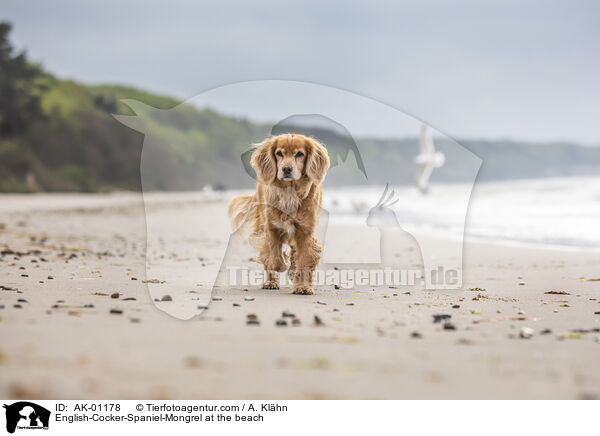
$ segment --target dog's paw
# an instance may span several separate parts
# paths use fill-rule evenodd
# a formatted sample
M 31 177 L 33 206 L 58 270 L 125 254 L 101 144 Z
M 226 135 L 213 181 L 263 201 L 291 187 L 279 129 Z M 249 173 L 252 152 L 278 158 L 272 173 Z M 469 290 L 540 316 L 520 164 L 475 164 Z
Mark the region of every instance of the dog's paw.
M 310 295 L 314 294 L 314 292 L 311 286 L 307 285 L 295 285 L 293 288 L 293 294 L 304 295 Z
M 269 280 L 265 282 L 264 283 L 262 287 L 264 289 L 280 289 L 279 283 L 277 281 L 273 280 Z

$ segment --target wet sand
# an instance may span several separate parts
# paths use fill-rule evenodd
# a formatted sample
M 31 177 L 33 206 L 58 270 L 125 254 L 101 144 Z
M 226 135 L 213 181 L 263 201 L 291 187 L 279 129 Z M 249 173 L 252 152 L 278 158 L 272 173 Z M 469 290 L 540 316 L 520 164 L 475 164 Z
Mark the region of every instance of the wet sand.
M 149 221 L 146 217 L 141 195 L 124 193 L 107 195 L 1 195 L 0 201 L 0 398 L 215 398 L 275 398 L 280 399 L 353 398 L 566 398 L 600 398 L 600 280 L 600 257 L 597 253 L 529 248 L 467 241 L 464 248 L 464 281 L 462 290 L 433 291 L 371 286 L 348 290 L 322 285 L 313 296 L 292 296 L 290 288 L 274 291 L 239 286 L 217 289 L 207 310 L 187 321 L 172 317 L 173 309 L 207 304 L 229 235 L 224 202 L 197 194 L 156 194 L 147 196 Z M 352 228 L 330 226 L 332 241 L 345 239 Z M 433 314 L 451 314 L 452 331 L 433 321 Z M 301 325 L 293 325 L 288 317 L 286 326 L 275 326 L 285 310 L 293 314 Z M 449 242 L 431 237 L 440 248 L 443 257 Z M 247 325 L 248 315 L 256 315 L 259 325 Z M 362 251 L 360 237 L 354 242 L 356 251 Z M 173 301 L 152 301 L 168 294 Z M 146 251 L 147 222 L 151 231 Z M 177 277 L 183 277 L 189 282 L 176 284 Z M 315 315 L 323 322 L 315 325 Z

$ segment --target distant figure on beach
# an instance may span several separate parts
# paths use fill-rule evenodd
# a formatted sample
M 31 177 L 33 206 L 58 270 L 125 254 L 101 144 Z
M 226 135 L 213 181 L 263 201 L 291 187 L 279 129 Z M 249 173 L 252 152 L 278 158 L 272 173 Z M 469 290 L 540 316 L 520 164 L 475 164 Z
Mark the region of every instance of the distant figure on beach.
M 419 144 L 420 153 L 415 160 L 419 166 L 417 176 L 417 186 L 421 193 L 426 194 L 429 189 L 429 180 L 434 168 L 438 168 L 444 165 L 445 161 L 445 155 L 441 152 L 436 152 L 432 136 L 431 128 L 427 125 L 424 124 L 421 129 Z

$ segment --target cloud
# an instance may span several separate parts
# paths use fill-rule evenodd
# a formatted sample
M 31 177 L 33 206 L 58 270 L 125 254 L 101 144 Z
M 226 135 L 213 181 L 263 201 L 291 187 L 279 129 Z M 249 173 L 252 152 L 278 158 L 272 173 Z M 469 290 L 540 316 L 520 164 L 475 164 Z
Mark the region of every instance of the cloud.
M 252 4 L 240 1 L 204 3 L 188 1 L 171 4 L 156 1 L 123 3 L 111 0 L 81 2 L 64 0 L 37 4 L 34 15 L 29 4 L 10 0 L 4 8 L 5 16 L 14 22 L 17 42 L 27 47 L 31 56 L 59 74 L 90 82 L 121 82 L 173 94 L 184 99 L 221 84 L 254 79 L 293 79 L 331 85 L 381 100 L 428 122 L 454 137 L 509 137 L 534 140 L 572 139 L 589 143 L 600 143 L 600 133 L 595 127 L 600 97 L 600 58 L 596 54 L 600 32 L 594 21 L 600 7 L 592 2 L 504 1 L 486 2 L 466 1 L 403 2 L 399 6 L 384 2 L 279 2 L 271 0 Z M 248 118 L 268 119 L 269 109 L 256 101 Z M 386 135 L 381 125 L 364 123 L 364 133 Z

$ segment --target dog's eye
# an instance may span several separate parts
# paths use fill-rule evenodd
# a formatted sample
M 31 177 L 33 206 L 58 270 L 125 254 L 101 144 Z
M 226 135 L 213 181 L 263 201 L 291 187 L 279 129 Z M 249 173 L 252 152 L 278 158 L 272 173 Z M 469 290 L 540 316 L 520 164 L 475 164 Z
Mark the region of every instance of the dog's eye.
M 282 157 L 283 157 L 283 153 L 281 151 L 277 151 L 276 154 L 277 156 Z
M 304 155 L 304 153 L 299 151 L 299 152 L 296 153 L 295 157 L 298 158 L 303 157 Z

